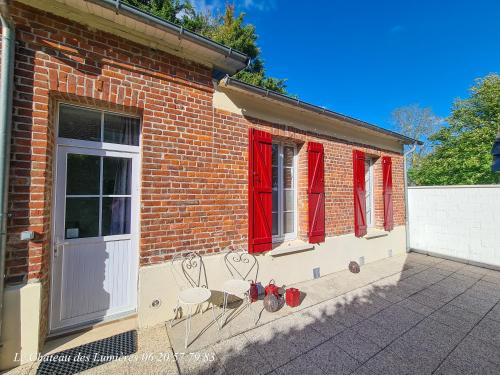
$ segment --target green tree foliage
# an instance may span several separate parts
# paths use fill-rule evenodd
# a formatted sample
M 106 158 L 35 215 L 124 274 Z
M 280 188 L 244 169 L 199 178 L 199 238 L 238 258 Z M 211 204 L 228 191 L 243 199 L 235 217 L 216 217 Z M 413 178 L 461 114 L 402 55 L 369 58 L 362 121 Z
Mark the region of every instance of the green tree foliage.
M 257 45 L 257 36 L 255 28 L 252 24 L 245 24 L 244 20 L 245 14 L 241 13 L 236 17 L 234 5 L 227 4 L 224 14 L 215 16 L 208 12 L 197 11 L 188 0 L 124 0 L 129 4 L 149 13 L 198 33 L 248 55 L 251 59 L 249 66 L 244 70 L 236 74 L 235 77 L 245 82 L 282 93 L 286 93 L 286 80 L 266 76 L 263 60 L 260 58 L 261 51 Z
M 409 178 L 419 185 L 483 184 L 488 184 L 497 182 L 497 175 L 491 170 L 492 160 L 492 146 L 500 125 L 500 76 L 492 74 L 476 81 L 471 90 L 470 98 L 455 101 L 451 116 L 447 119 L 449 124 L 430 136 L 429 140 L 434 143 L 433 150 L 421 159 L 417 165 L 409 171 Z

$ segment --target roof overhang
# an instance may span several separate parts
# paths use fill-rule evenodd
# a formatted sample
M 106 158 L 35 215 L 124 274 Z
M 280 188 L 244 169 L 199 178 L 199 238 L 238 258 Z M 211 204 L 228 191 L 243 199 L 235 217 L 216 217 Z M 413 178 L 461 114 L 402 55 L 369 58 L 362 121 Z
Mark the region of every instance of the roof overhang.
M 260 96 L 272 102 L 279 103 L 283 105 L 293 107 L 305 111 L 321 115 L 341 122 L 350 124 L 365 130 L 394 139 L 403 144 L 413 144 L 422 145 L 423 142 L 383 128 L 342 114 L 332 111 L 326 109 L 282 94 L 246 83 L 236 79 L 227 76 L 219 82 L 220 86 L 227 89 L 234 90 Z
M 244 54 L 157 17 L 144 12 L 134 7 L 128 5 L 119 0 L 18 0 L 22 3 L 74 21 L 124 38 L 149 47 L 167 52 L 174 55 L 194 61 L 220 72 L 231 75 L 241 70 L 247 66 L 249 57 Z

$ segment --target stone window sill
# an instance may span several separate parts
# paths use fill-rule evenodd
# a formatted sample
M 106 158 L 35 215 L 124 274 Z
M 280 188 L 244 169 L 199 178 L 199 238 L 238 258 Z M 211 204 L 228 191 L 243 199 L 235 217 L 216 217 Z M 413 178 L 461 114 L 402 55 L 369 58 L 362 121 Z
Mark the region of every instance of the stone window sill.
M 387 231 L 375 228 L 368 228 L 367 233 L 364 237 L 366 239 L 371 239 L 383 237 L 388 236 L 389 232 L 387 232 Z
M 284 242 L 280 244 L 267 253 L 268 254 L 273 257 L 285 255 L 314 249 L 314 244 L 310 244 L 305 242 L 301 240 L 290 241 Z

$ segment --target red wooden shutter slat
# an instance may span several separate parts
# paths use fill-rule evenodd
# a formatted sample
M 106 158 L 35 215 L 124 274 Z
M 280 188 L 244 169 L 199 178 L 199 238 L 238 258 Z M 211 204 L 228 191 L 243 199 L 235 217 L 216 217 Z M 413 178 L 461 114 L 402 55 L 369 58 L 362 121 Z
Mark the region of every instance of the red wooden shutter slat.
M 353 173 L 354 209 L 354 218 L 355 236 L 360 237 L 365 236 L 367 232 L 366 217 L 366 201 L 365 178 L 365 156 L 364 152 L 357 150 L 353 150 Z
M 325 205 L 324 182 L 324 151 L 322 143 L 308 142 L 308 200 L 309 242 L 312 243 L 317 243 L 324 242 L 325 238 Z
M 393 215 L 393 201 L 392 197 L 393 193 L 392 176 L 392 161 L 391 157 L 385 156 L 382 158 L 383 174 L 383 186 L 384 208 L 384 228 L 386 231 L 390 231 L 394 228 Z
M 248 193 L 249 207 L 249 232 L 248 245 L 250 253 L 261 252 L 271 250 L 272 246 L 272 136 L 268 133 L 254 129 L 249 129 L 249 189 Z

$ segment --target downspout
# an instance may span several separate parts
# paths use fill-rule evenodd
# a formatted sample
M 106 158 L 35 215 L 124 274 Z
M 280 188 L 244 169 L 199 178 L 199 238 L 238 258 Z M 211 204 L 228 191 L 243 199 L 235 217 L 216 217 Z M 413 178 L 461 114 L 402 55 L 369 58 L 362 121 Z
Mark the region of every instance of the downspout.
M 2 43 L 1 60 L 0 83 L 0 334 L 2 325 L 5 268 L 7 223 L 8 207 L 7 203 L 9 178 L 10 150 L 11 137 L 12 117 L 13 85 L 13 78 L 15 47 L 15 30 L 14 23 L 11 17 L 9 7 L 11 0 L 0 0 L 0 18 L 2 26 Z
M 405 204 L 405 218 L 406 248 L 406 252 L 409 253 L 410 251 L 410 228 L 409 221 L 408 198 L 408 184 L 407 157 L 411 154 L 416 150 L 416 144 L 413 144 L 411 149 L 404 153 L 404 182 Z

